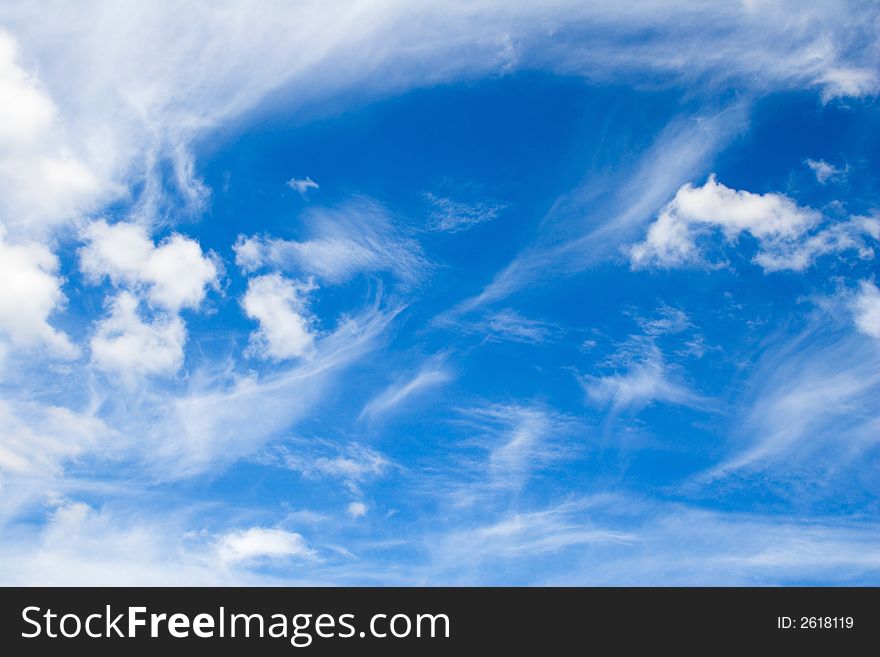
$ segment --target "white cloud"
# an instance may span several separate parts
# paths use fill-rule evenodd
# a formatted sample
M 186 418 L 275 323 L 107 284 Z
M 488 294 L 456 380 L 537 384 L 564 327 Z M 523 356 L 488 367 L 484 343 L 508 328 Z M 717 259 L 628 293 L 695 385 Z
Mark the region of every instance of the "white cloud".
M 610 550 L 595 549 L 583 554 L 573 563 L 568 563 L 551 582 L 572 582 L 571 571 L 580 573 L 574 578 L 579 584 L 606 585 L 791 585 L 799 582 L 823 580 L 843 584 L 854 584 L 872 576 L 880 564 L 880 554 L 870 536 L 878 530 L 876 524 L 861 518 L 811 516 L 807 514 L 799 518 L 776 514 L 714 512 L 694 507 L 652 504 L 629 499 L 625 512 L 603 517 L 602 523 L 631 531 L 631 540 Z
M 16 248 L 47 229 L 79 221 L 118 189 L 106 181 L 124 183 L 135 195 L 132 213 L 152 229 L 177 217 L 166 211 L 182 197 L 195 208 L 209 193 L 197 178 L 190 145 L 198 137 L 250 109 L 270 93 L 293 109 L 341 89 L 381 94 L 473 74 L 522 68 L 543 68 L 614 81 L 622 70 L 659 84 L 700 80 L 698 92 L 745 87 L 747 93 L 815 85 L 826 96 L 871 93 L 876 87 L 877 56 L 872 18 L 865 8 L 832 3 L 803 8 L 800 3 L 731 3 L 721 8 L 681 2 L 627 5 L 553 0 L 547 3 L 481 1 L 440 5 L 403 0 L 327 3 L 307 0 L 301 3 L 268 3 L 261 6 L 165 3 L 56 5 L 50 12 L 39 2 L 6 3 L 0 9 L 0 22 L 15 31 L 21 42 L 21 60 L 0 52 L 0 215 Z M 183 394 L 145 386 L 137 398 L 108 393 L 108 412 L 143 456 L 145 472 L 172 477 L 218 468 L 280 436 L 305 415 L 341 367 L 368 352 L 395 313 L 375 311 L 343 324 L 334 335 L 315 339 L 316 359 L 264 376 L 228 374 L 192 378 Z M 40 539 L 10 552 L 6 527 L 0 565 L 5 582 L 216 582 L 216 569 L 175 551 L 179 535 L 136 520 L 123 522 L 73 503 L 57 511 Z M 317 231 L 298 242 L 264 238 L 250 251 L 256 267 L 311 269 L 325 282 L 344 282 L 360 272 L 391 272 L 409 284 L 424 278 L 425 262 L 415 243 L 391 233 L 393 246 L 363 238 L 349 227 L 338 233 Z M 637 225 L 686 179 L 718 142 L 688 134 L 650 178 L 621 193 L 627 200 L 583 220 L 602 229 L 522 260 L 498 288 L 541 265 L 573 272 L 592 260 L 610 233 Z M 99 273 L 149 300 L 159 311 L 201 306 L 209 281 L 178 286 L 177 276 L 187 279 L 191 269 L 175 270 L 178 255 L 200 266 L 205 259 L 190 240 L 178 236 L 165 261 L 129 274 L 126 261 Z M 35 336 L 69 353 L 69 340 L 47 325 L 50 311 L 60 308 L 60 279 L 47 251 L 32 256 L 55 283 L 43 286 L 52 302 L 38 307 Z M 876 560 L 863 543 L 829 533 L 812 563 L 841 564 L 839 553 L 876 569 Z M 41 470 L 38 454 L 20 455 L 25 443 L 53 451 L 42 438 L 16 434 L 11 462 L 21 469 Z M 135 304 L 119 324 L 140 331 L 173 325 L 178 319 L 144 322 Z M 550 532 L 520 540 L 524 553 L 558 554 L 542 547 L 558 539 Z M 358 472 L 350 454 L 325 467 Z M 249 552 L 233 532 L 231 555 Z M 585 546 L 563 528 L 558 542 Z M 289 536 L 274 543 L 289 551 L 297 542 Z M 493 535 L 521 535 L 499 523 Z M 261 256 L 278 246 L 291 257 Z M 61 461 L 69 456 L 66 445 L 58 449 Z M 40 80 L 25 72 L 39 69 Z
M 679 333 L 693 327 L 690 319 L 684 311 L 664 305 L 659 308 L 654 319 L 639 319 L 639 323 L 646 336 L 658 336 Z
M 14 150 L 25 148 L 38 141 L 51 129 L 56 119 L 57 110 L 49 97 L 38 85 L 38 81 L 19 67 L 17 63 L 17 47 L 11 36 L 3 31 L 0 35 L 0 97 L 4 101 L 0 106 L 2 113 L 0 124 L 0 145 L 5 150 Z
M 38 78 L 19 67 L 17 44 L 9 34 L 0 29 L 0 221 L 17 236 L 44 237 L 51 228 L 76 219 L 78 215 L 108 197 L 111 187 L 101 181 L 89 167 L 72 155 L 63 136 L 57 108 Z
M 762 195 L 731 189 L 718 182 L 713 174 L 701 188 L 687 183 L 677 192 L 675 198 L 661 210 L 659 217 L 649 230 L 646 241 L 631 248 L 632 263 L 637 266 L 654 263 L 670 266 L 683 265 L 698 258 L 695 232 L 704 226 L 721 228 L 728 240 L 733 240 L 743 232 L 748 232 L 762 242 L 769 244 L 796 239 L 820 220 L 819 214 L 814 210 L 798 207 L 796 203 L 784 195 L 772 193 Z
M 227 531 L 219 535 L 203 530 L 188 531 L 185 523 L 191 519 L 191 509 L 173 509 L 150 513 L 140 508 L 109 506 L 94 508 L 80 501 L 55 497 L 48 500 L 50 510 L 44 524 L 4 526 L 4 540 L 0 545 L 0 580 L 7 584 L 30 585 L 150 586 L 189 585 L 255 585 L 278 584 L 278 580 L 255 572 L 268 563 L 296 561 L 309 564 L 309 573 L 314 568 L 316 554 L 298 533 L 258 526 Z
M 648 230 L 645 241 L 632 247 L 630 251 L 630 257 L 634 267 L 643 267 L 650 263 L 655 263 L 667 266 L 679 266 L 697 261 L 699 257 L 697 249 L 686 222 L 679 221 L 670 213 L 662 212 Z
M 525 487 L 535 474 L 558 460 L 571 457 L 579 451 L 579 441 L 565 440 L 578 436 L 580 428 L 575 420 L 549 409 L 533 404 L 493 404 L 461 411 L 461 419 L 457 422 L 468 429 L 469 437 L 462 445 L 478 448 L 477 457 L 455 459 L 449 490 L 452 504 L 458 508 L 478 506 L 487 509 L 498 503 L 505 506 Z M 427 494 L 436 495 L 437 489 Z
M 273 528 L 253 527 L 248 529 L 231 531 L 220 537 L 217 543 L 217 553 L 220 560 L 223 564 L 235 564 L 251 562 L 264 559 L 287 559 L 291 558 L 306 559 L 313 559 L 316 555 L 315 551 L 310 548 L 303 537 L 299 533 Z
M 305 466 L 303 471 L 307 473 L 317 473 L 322 475 L 341 478 L 348 481 L 361 482 L 371 478 L 381 477 L 391 466 L 390 461 L 380 453 L 365 446 L 354 444 L 348 444 L 337 457 L 319 457 L 309 464 Z M 289 467 L 293 463 L 288 459 L 287 463 Z
M 845 67 L 833 67 L 819 77 L 818 81 L 822 88 L 822 95 L 823 101 L 828 102 L 836 98 L 847 97 L 858 97 L 875 95 L 880 87 L 876 71 L 868 69 Z
M 506 426 L 502 441 L 491 448 L 489 455 L 489 464 L 494 486 L 517 488 L 523 486 L 532 471 L 550 456 L 551 452 L 547 450 L 547 442 L 560 428 L 557 420 L 541 409 L 518 406 L 500 406 L 488 410 L 482 414 Z
M 452 373 L 443 366 L 442 358 L 433 358 L 414 375 L 390 385 L 366 404 L 359 417 L 366 417 L 375 418 L 390 412 L 427 389 L 449 382 L 453 377 Z
M 368 507 L 365 503 L 356 501 L 350 503 L 347 507 L 347 512 L 351 517 L 356 519 L 362 517 L 366 515 L 368 511 Z
M 524 317 L 516 311 L 508 308 L 489 314 L 485 320 L 484 325 L 488 332 L 490 339 L 499 339 L 527 343 L 542 343 L 556 331 L 557 327 L 538 320 L 534 320 Z
M 183 321 L 177 316 L 159 315 L 148 323 L 139 318 L 139 300 L 130 293 L 122 292 L 111 302 L 109 316 L 97 322 L 91 342 L 92 361 L 97 369 L 117 373 L 124 376 L 172 374 L 178 370 L 183 362 L 186 333 Z
M 248 281 L 248 288 L 242 300 L 242 306 L 247 316 L 259 322 L 260 328 L 251 335 L 251 353 L 261 358 L 275 360 L 282 360 L 307 356 L 313 349 L 315 336 L 311 328 L 313 320 L 306 310 L 306 296 L 316 288 L 312 282 L 296 282 L 274 273 L 253 278 Z
M 670 368 L 665 362 L 659 349 L 653 345 L 648 345 L 643 353 L 628 362 L 625 372 L 603 376 L 588 376 L 581 378 L 581 384 L 590 399 L 599 404 L 610 404 L 614 412 L 626 409 L 638 409 L 655 402 L 682 405 L 700 405 L 703 401 L 700 396 L 694 393 L 683 384 L 672 379 Z
M 98 180 L 144 184 L 146 206 L 162 209 L 156 198 L 167 184 L 197 204 L 206 191 L 194 176 L 190 143 L 203 133 L 250 110 L 270 94 L 294 108 L 341 90 L 356 89 L 380 94 L 477 74 L 538 67 L 600 80 L 615 80 L 621 71 L 656 83 L 697 83 L 709 90 L 739 88 L 758 90 L 816 87 L 827 98 L 876 92 L 878 49 L 871 30 L 873 13 L 861 6 L 832 2 L 804 8 L 801 3 L 732 3 L 720 8 L 683 0 L 633 5 L 557 0 L 541 3 L 489 0 L 441 5 L 399 0 L 340 1 L 329 8 L 315 0 L 295 4 L 275 2 L 259 7 L 236 6 L 232 9 L 200 3 L 184 7 L 161 1 L 123 11 L 114 5 L 96 1 L 46 12 L 39 2 L 21 2 L 0 10 L 0 21 L 19 38 L 27 62 L 38 62 L 42 83 L 51 93 L 71 148 Z M 50 117 L 46 102 L 32 100 L 36 118 L 28 122 L 43 130 Z M 163 179 L 163 168 L 169 163 L 172 175 Z
M 185 324 L 178 314 L 183 308 L 200 309 L 210 286 L 218 287 L 218 266 L 212 258 L 203 254 L 198 242 L 178 234 L 173 234 L 158 244 L 154 243 L 144 226 L 128 222 L 109 224 L 102 219 L 85 226 L 81 236 L 85 244 L 79 251 L 80 269 L 88 280 L 97 283 L 106 277 L 119 290 L 109 304 L 109 315 L 96 323 L 91 341 L 92 363 L 97 369 L 118 374 L 128 378 L 144 375 L 166 375 L 178 372 L 183 362 L 187 334 Z M 152 317 L 146 322 L 141 315 L 141 297 L 148 302 Z
M 308 208 L 303 217 L 303 222 L 310 233 L 310 238 L 303 241 L 287 240 L 263 236 L 239 237 L 234 247 L 236 254 L 236 264 L 248 274 L 264 267 L 278 269 L 315 277 L 329 284 L 343 283 L 362 272 L 370 273 L 391 272 L 404 284 L 413 285 L 421 280 L 430 267 L 423 256 L 421 247 L 415 240 L 399 235 L 385 209 L 373 201 L 363 199 L 337 208 Z
M 713 154 L 734 135 L 746 121 L 745 106 L 736 104 L 715 113 L 674 119 L 656 137 L 641 157 L 631 166 L 596 172 L 582 184 L 559 198 L 541 220 L 541 234 L 536 243 L 523 250 L 476 296 L 466 299 L 447 313 L 443 321 L 450 321 L 481 306 L 503 299 L 522 287 L 544 284 L 555 277 L 572 275 L 590 268 L 616 252 L 622 244 L 634 239 L 658 208 L 687 180 L 704 170 Z
M 44 406 L 35 402 L 17 402 L 0 400 L 0 473 L 33 477 L 49 476 L 61 474 L 64 463 L 76 458 L 97 445 L 102 438 L 110 435 L 109 429 L 98 419 L 90 415 L 76 413 L 66 408 L 54 406 Z
M 798 242 L 785 244 L 779 248 L 775 246 L 757 255 L 755 261 L 768 272 L 784 270 L 802 271 L 808 267 L 820 256 L 854 251 L 856 256 L 863 260 L 871 260 L 875 257 L 874 245 L 880 238 L 880 220 L 876 217 L 864 217 L 856 216 L 844 221 L 839 221 L 803 238 Z
M 276 463 L 284 467 L 297 472 L 310 479 L 328 478 L 342 480 L 353 494 L 360 495 L 361 486 L 366 483 L 383 477 L 395 466 L 386 456 L 367 446 L 353 442 L 340 445 L 329 441 L 316 439 L 291 439 L 265 456 L 268 463 Z
M 125 401 L 112 416 L 112 423 L 121 433 L 142 436 L 130 449 L 141 450 L 140 458 L 151 473 L 162 479 L 185 477 L 253 455 L 268 442 L 287 436 L 337 380 L 344 368 L 371 351 L 399 312 L 399 308 L 381 309 L 377 306 L 370 306 L 357 315 L 343 318 L 333 331 L 316 339 L 312 356 L 258 377 L 252 373 L 242 375 L 211 369 L 195 369 L 188 378 L 189 386 L 184 392 L 156 390 Z
M 840 169 L 822 160 L 815 160 L 808 158 L 804 162 L 813 172 L 818 182 L 823 185 L 830 181 L 835 181 L 841 179 L 846 173 L 846 169 Z
M 873 282 L 861 281 L 859 291 L 853 303 L 854 319 L 857 329 L 866 335 L 880 339 L 880 290 Z
M 435 196 L 432 192 L 425 195 L 434 208 L 431 213 L 429 227 L 434 230 L 446 232 L 459 232 L 470 228 L 476 225 L 494 220 L 507 207 L 503 204 L 482 202 L 472 203 L 458 202 L 446 197 Z
M 835 483 L 849 490 L 854 478 L 872 469 L 880 436 L 880 418 L 876 402 L 880 389 L 880 352 L 873 340 L 866 340 L 847 327 L 838 326 L 833 317 L 819 311 L 804 331 L 770 345 L 750 370 L 749 379 L 742 385 L 743 395 L 730 435 L 730 454 L 706 474 L 707 481 L 736 474 L 771 471 L 776 481 L 784 480 L 792 494 L 803 498 L 808 494 L 796 492 L 807 485 L 800 483 L 821 481 L 827 493 Z M 874 292 L 870 284 L 862 289 L 868 304 L 860 306 L 861 296 L 845 298 L 857 313 L 873 309 Z M 860 330 L 872 329 L 867 322 Z
M 488 311 L 481 317 L 472 321 L 460 317 L 455 313 L 445 313 L 433 318 L 432 325 L 442 328 L 454 330 L 464 334 L 481 336 L 484 343 L 504 341 L 526 344 L 538 344 L 552 340 L 561 334 L 561 328 L 556 324 L 523 316 L 520 312 L 512 308 L 503 308 L 495 312 Z
M 392 567 L 381 557 L 352 559 L 351 552 L 329 546 L 320 556 L 297 532 L 257 525 L 216 534 L 184 528 L 185 512 L 149 515 L 128 509 L 94 509 L 81 502 L 64 500 L 54 504 L 46 525 L 5 527 L 0 550 L 0 580 L 9 585 L 276 585 L 380 583 L 466 585 L 668 585 L 782 585 L 817 579 L 847 585 L 869 580 L 880 566 L 880 551 L 876 548 L 877 523 L 863 517 L 788 516 L 719 512 L 607 493 L 517 511 L 506 509 L 487 518 L 451 515 L 444 522 L 425 524 L 423 533 L 404 543 L 419 555 L 412 560 L 401 559 Z M 365 543 L 375 554 L 375 541 Z M 283 566 L 265 573 L 265 566 Z
M 309 189 L 319 189 L 319 185 L 308 176 L 304 179 L 291 178 L 286 184 L 291 188 L 303 195 L 307 193 Z
M 504 562 L 503 575 L 480 568 L 479 582 L 498 582 L 526 576 L 528 581 L 533 581 L 526 572 L 513 574 L 510 563 L 521 563 L 523 559 L 533 563 L 538 559 L 557 557 L 571 550 L 583 552 L 590 546 L 614 546 L 618 551 L 624 546 L 638 541 L 638 536 L 629 531 L 612 529 L 598 525 L 582 516 L 589 506 L 581 502 L 567 502 L 544 509 L 521 512 L 508 512 L 487 523 L 473 526 L 460 526 L 442 535 L 430 534 L 426 540 L 433 580 L 448 582 L 463 570 L 473 570 L 482 565 Z M 473 575 L 465 575 L 465 581 L 474 583 Z
M 470 324 L 462 324 L 457 327 L 470 333 L 471 331 L 483 334 L 490 341 L 502 340 L 530 344 L 536 344 L 544 342 L 551 338 L 559 332 L 559 327 L 546 322 L 525 317 L 515 310 L 510 308 L 505 308 L 498 311 L 489 313 L 480 321 Z
M 24 533 L 21 528 L 4 527 L 4 541 L 0 546 L 0 579 L 7 583 L 54 586 L 65 585 L 115 586 L 126 585 L 171 585 L 185 582 L 204 585 L 230 583 L 229 579 L 218 572 L 217 562 L 187 552 L 181 544 L 181 538 L 174 522 L 147 520 L 138 512 L 119 515 L 94 509 L 82 502 L 61 500 L 38 531 Z
M 217 285 L 218 268 L 213 259 L 204 255 L 197 241 L 175 233 L 155 246 L 144 227 L 137 224 L 122 222 L 111 225 L 102 220 L 91 223 L 82 233 L 86 244 L 79 252 L 81 271 L 95 282 L 106 276 L 116 285 L 123 285 L 144 291 L 151 304 L 175 312 L 183 308 L 199 308 L 206 295 L 207 287 Z
M 791 199 L 779 193 L 756 194 L 726 187 L 712 175 L 702 187 L 695 187 L 689 183 L 683 185 L 650 226 L 644 241 L 631 247 L 629 253 L 633 268 L 653 266 L 674 267 L 703 264 L 705 260 L 698 242 L 714 229 L 720 230 L 728 242 L 733 242 L 746 232 L 757 240 L 760 247 L 754 261 L 767 271 L 791 270 L 802 271 L 821 255 L 855 249 L 860 258 L 873 258 L 873 251 L 866 243 L 864 237 L 873 235 L 876 230 L 870 218 L 857 217 L 811 233 L 822 221 L 822 215 L 813 209 L 799 206 Z
M 66 334 L 49 325 L 49 315 L 65 306 L 66 299 L 61 290 L 62 280 L 56 273 L 59 267 L 58 259 L 47 247 L 35 242 L 12 244 L 6 240 L 0 224 L 0 328 L 0 334 L 16 348 L 31 349 L 44 347 L 54 355 L 65 358 L 76 357 L 77 350 Z
M 554 504 L 534 506 L 522 511 L 504 509 L 495 515 L 455 519 L 442 528 L 431 527 L 422 538 L 427 560 L 415 567 L 422 581 L 450 585 L 673 585 L 788 585 L 807 580 L 829 581 L 845 585 L 870 579 L 880 564 L 880 551 L 876 546 L 877 523 L 866 517 L 823 516 L 722 512 L 637 497 L 620 492 L 604 491 Z

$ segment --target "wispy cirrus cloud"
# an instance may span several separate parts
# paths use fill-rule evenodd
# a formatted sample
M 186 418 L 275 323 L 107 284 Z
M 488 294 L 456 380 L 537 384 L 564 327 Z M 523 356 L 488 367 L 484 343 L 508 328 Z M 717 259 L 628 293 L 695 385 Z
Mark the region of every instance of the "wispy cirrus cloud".
M 429 227 L 434 230 L 453 233 L 463 231 L 477 225 L 495 220 L 506 207 L 504 204 L 481 201 L 468 203 L 459 201 L 427 192 L 426 197 L 433 207 L 430 216 Z
M 435 478 L 431 483 L 438 490 L 445 491 L 448 503 L 454 508 L 480 508 L 487 512 L 499 507 L 508 509 L 511 500 L 516 499 L 532 479 L 554 464 L 573 458 L 585 447 L 582 442 L 575 439 L 584 429 L 576 419 L 539 404 L 511 403 L 461 409 L 454 423 L 465 431 L 465 437 L 453 459 L 454 469 L 444 478 Z
M 45 238 L 55 229 L 70 225 L 101 204 L 120 194 L 120 187 L 102 179 L 87 163 L 70 153 L 71 141 L 65 133 L 65 117 L 59 110 L 44 82 L 22 62 L 21 44 L 8 32 L 0 30 L 0 107 L 0 207 L 0 217 L 6 230 L 16 238 Z
M 281 270 L 314 277 L 329 284 L 343 283 L 361 273 L 376 274 L 390 271 L 403 285 L 414 285 L 422 280 L 432 267 L 423 255 L 421 246 L 413 239 L 400 234 L 387 212 L 380 204 L 368 199 L 361 199 L 338 208 L 309 208 L 302 217 L 310 235 L 303 241 L 281 239 L 259 235 L 250 237 L 240 236 L 234 247 L 237 265 L 247 273 L 267 268 Z
M 391 412 L 398 407 L 410 401 L 416 396 L 428 389 L 450 382 L 454 377 L 450 368 L 445 365 L 443 355 L 428 360 L 416 373 L 402 378 L 398 381 L 391 384 L 365 404 L 359 417 L 374 419 Z
M 844 2 L 817 5 L 807 9 L 797 3 L 742 3 L 718 8 L 687 1 L 626 7 L 610 2 L 584 4 L 563 0 L 540 4 L 485 1 L 438 6 L 405 2 L 340 2 L 330 11 L 318 2 L 274 3 L 257 9 L 240 6 L 234 11 L 199 3 L 186 8 L 163 2 L 123 9 L 95 1 L 73 10 L 60 8 L 49 17 L 36 2 L 4 9 L 0 18 L 23 45 L 21 56 L 29 61 L 39 60 L 41 82 L 52 96 L 52 104 L 30 88 L 28 78 L 7 65 L 9 85 L 35 108 L 26 136 L 45 129 L 55 112 L 64 117 L 68 148 L 79 155 L 83 173 L 54 177 L 79 182 L 72 189 L 92 202 L 96 197 L 96 181 L 146 181 L 145 210 L 161 213 L 165 200 L 157 198 L 166 183 L 190 203 L 203 203 L 207 193 L 193 173 L 191 142 L 197 136 L 248 111 L 274 90 L 291 105 L 347 88 L 370 88 L 379 93 L 481 73 L 533 66 L 605 80 L 621 72 L 713 87 L 745 86 L 760 90 L 798 87 L 817 88 L 827 101 L 839 96 L 872 94 L 877 88 L 878 47 L 860 7 Z M 69 71 L 89 71 L 87 85 Z M 163 162 L 170 163 L 172 175 L 163 181 Z M 391 79 L 382 72 L 391 65 L 397 73 Z M 7 41 L 3 51 L 11 61 L 12 46 Z M 713 25 L 725 25 L 723 30 L 706 31 Z M 66 25 L 59 38 L 55 25 Z M 152 45 L 166 43 L 159 54 Z M 57 160 L 61 167 L 77 160 Z M 174 42 L 162 37 L 176 33 Z
M 343 443 L 335 442 L 324 439 L 289 438 L 260 457 L 260 460 L 298 472 L 308 479 L 328 478 L 342 481 L 354 495 L 360 496 L 362 485 L 383 477 L 398 466 L 380 452 L 366 445 L 354 442 Z
M 878 456 L 880 419 L 872 401 L 880 390 L 880 353 L 874 339 L 854 332 L 849 324 L 827 313 L 837 313 L 849 320 L 849 312 L 835 304 L 831 310 L 818 310 L 803 330 L 770 345 L 756 365 L 746 385 L 737 420 L 731 432 L 730 454 L 702 477 L 704 481 L 771 472 L 778 478 L 793 479 L 806 470 L 824 487 L 832 488 L 851 477 L 860 477 L 865 463 L 874 462 Z M 871 489 L 874 485 L 866 480 L 862 483 Z
M 447 314 L 435 318 L 431 325 L 441 328 L 481 336 L 485 342 L 505 341 L 526 344 L 538 344 L 558 338 L 562 332 L 562 328 L 555 324 L 524 316 L 514 308 L 504 308 L 497 311 L 486 311 L 481 319 L 469 320 Z
M 671 369 L 664 359 L 659 349 L 654 345 L 648 345 L 644 352 L 627 364 L 624 371 L 617 373 L 600 376 L 589 375 L 581 377 L 580 382 L 589 399 L 598 404 L 610 406 L 612 411 L 616 413 L 626 410 L 638 410 L 647 405 L 657 403 L 691 406 L 705 406 L 705 400 L 683 383 L 675 379 Z

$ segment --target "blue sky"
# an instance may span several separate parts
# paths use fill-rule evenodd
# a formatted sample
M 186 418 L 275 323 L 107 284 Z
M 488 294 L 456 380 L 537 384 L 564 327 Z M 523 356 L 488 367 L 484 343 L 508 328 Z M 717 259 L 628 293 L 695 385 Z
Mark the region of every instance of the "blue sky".
M 638 3 L 501 3 L 359 2 L 136 4 L 101 3 L 46 12 L 39 2 L 0 6 L 0 407 L 0 581 L 7 584 L 878 584 L 880 572 L 877 466 L 880 431 L 880 213 L 879 12 L 868 2 Z

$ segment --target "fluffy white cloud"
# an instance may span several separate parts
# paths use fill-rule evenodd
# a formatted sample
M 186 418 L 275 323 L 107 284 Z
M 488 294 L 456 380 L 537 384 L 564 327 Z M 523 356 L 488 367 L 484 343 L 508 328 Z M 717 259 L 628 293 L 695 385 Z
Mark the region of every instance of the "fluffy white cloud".
M 513 309 L 506 308 L 499 311 L 488 314 L 486 318 L 474 327 L 486 334 L 488 340 L 505 340 L 524 343 L 542 343 L 559 331 L 557 326 L 525 317 Z
M 362 517 L 366 515 L 368 511 L 368 506 L 362 502 L 356 501 L 350 503 L 347 507 L 347 511 L 349 515 L 353 518 L 358 518 Z
M 111 187 L 102 183 L 91 169 L 73 156 L 63 138 L 56 106 L 36 76 L 28 73 L 19 66 L 17 45 L 9 34 L 0 30 L 0 219 L 13 233 L 37 237 L 44 236 L 49 228 L 71 220 L 105 196 Z
M 91 223 L 82 233 L 86 244 L 80 251 L 80 267 L 84 274 L 96 281 L 106 276 L 116 285 L 124 285 L 144 290 L 151 304 L 175 312 L 183 308 L 198 308 L 204 299 L 208 286 L 217 285 L 218 268 L 213 259 L 203 254 L 198 242 L 177 233 L 155 246 L 142 225 L 122 222 L 111 225 L 102 220 Z
M 733 242 L 746 232 L 757 240 L 760 247 L 754 261 L 767 271 L 789 270 L 800 271 L 807 267 L 820 255 L 854 249 L 862 259 L 873 257 L 873 251 L 865 241 L 866 236 L 875 238 L 877 219 L 858 217 L 812 232 L 822 221 L 822 215 L 813 209 L 799 206 L 787 196 L 776 193 L 758 194 L 729 188 L 718 182 L 713 174 L 702 187 L 695 187 L 689 183 L 682 186 L 648 229 L 645 240 L 631 247 L 629 253 L 634 268 L 653 266 L 676 267 L 703 263 L 705 258 L 697 242 L 714 230 L 720 230 L 728 242 Z
M 62 279 L 56 274 L 60 263 L 45 245 L 33 242 L 10 244 L 5 239 L 0 225 L 0 315 L 0 333 L 15 347 L 30 349 L 41 347 L 47 348 L 53 355 L 70 358 L 75 356 L 77 351 L 67 335 L 51 326 L 48 321 L 50 314 L 64 306 L 66 299 L 61 290 Z
M 304 558 L 313 559 L 316 555 L 315 551 L 310 548 L 303 537 L 297 533 L 273 528 L 253 527 L 248 529 L 231 531 L 219 538 L 217 545 L 217 553 L 221 562 L 227 565 L 250 562 L 263 559 Z
M 856 297 L 853 306 L 855 325 L 859 331 L 871 337 L 880 338 L 880 290 L 873 282 L 861 281 L 859 292 Z
M 303 215 L 303 223 L 310 232 L 310 238 L 302 241 L 280 239 L 263 236 L 239 237 L 234 247 L 237 265 L 245 272 L 252 272 L 265 267 L 295 272 L 315 277 L 329 284 L 343 283 L 362 272 L 372 273 L 391 272 L 404 284 L 411 285 L 421 280 L 430 267 L 423 257 L 418 241 L 399 235 L 384 208 L 373 201 L 362 199 L 338 208 L 311 208 Z
M 98 369 L 118 373 L 124 376 L 139 374 L 147 375 L 175 373 L 183 362 L 186 333 L 183 321 L 177 316 L 158 315 L 151 323 L 144 322 L 138 314 L 139 300 L 133 295 L 123 291 L 112 301 L 109 316 L 97 323 L 95 332 L 91 340 L 92 361 Z
M 253 354 L 265 359 L 282 360 L 305 356 L 313 350 L 315 337 L 310 325 L 313 321 L 306 309 L 306 297 L 316 286 L 310 282 L 299 282 L 288 279 L 276 273 L 251 278 L 248 282 L 248 288 L 242 300 L 242 305 L 247 316 L 259 322 L 260 328 L 251 335 L 251 350 Z

